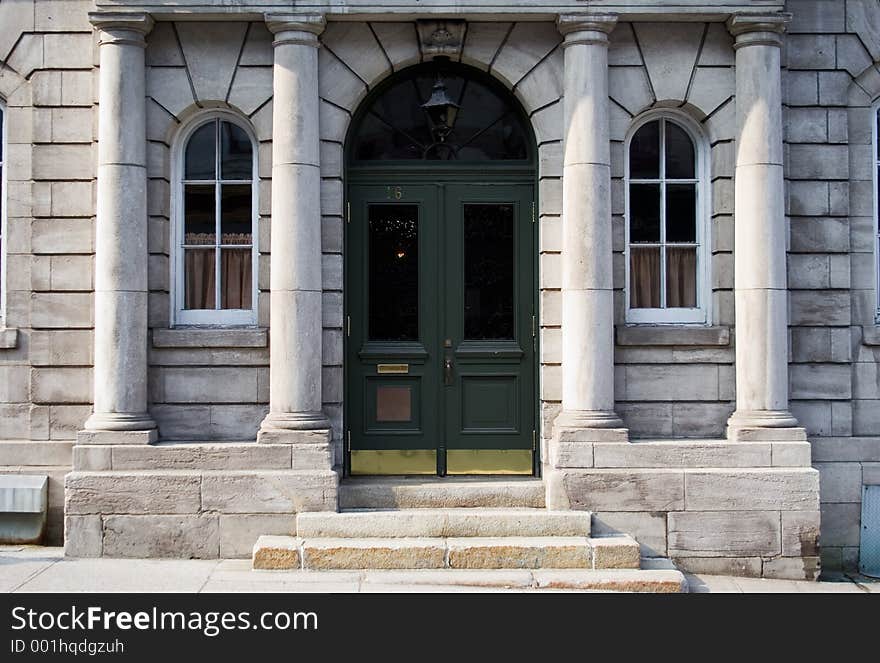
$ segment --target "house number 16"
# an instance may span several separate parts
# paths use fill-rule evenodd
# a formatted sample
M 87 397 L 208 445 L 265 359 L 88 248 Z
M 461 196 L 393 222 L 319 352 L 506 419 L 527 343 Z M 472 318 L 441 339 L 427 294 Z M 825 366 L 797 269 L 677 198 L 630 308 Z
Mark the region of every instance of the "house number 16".
M 402 200 L 403 194 L 402 187 L 398 186 L 386 186 L 387 194 L 387 199 Z

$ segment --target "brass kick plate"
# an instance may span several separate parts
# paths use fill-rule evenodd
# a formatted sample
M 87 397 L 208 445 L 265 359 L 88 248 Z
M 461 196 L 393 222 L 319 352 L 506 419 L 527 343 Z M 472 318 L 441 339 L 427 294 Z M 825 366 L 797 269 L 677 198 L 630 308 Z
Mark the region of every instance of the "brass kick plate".
M 377 364 L 377 374 L 409 374 L 409 364 Z
M 350 455 L 350 469 L 352 475 L 435 475 L 437 471 L 437 455 L 435 450 L 351 450 Z
M 529 450 L 490 450 L 486 449 L 476 450 L 448 449 L 447 454 L 447 474 L 454 475 L 478 475 L 482 474 L 519 475 L 531 475 L 533 471 L 533 452 Z

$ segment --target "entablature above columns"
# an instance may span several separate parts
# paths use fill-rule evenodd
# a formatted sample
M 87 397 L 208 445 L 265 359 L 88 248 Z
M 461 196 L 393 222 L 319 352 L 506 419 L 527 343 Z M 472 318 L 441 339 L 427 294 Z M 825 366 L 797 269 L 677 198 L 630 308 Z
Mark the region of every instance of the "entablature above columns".
M 736 14 L 760 12 L 767 15 L 784 10 L 784 2 L 751 1 L 663 0 L 536 0 L 524 4 L 521 0 L 495 0 L 460 2 L 453 0 L 422 0 L 416 5 L 410 0 L 239 0 L 233 4 L 221 7 L 213 0 L 177 0 L 173 2 L 134 0 L 96 0 L 96 8 L 103 10 L 128 10 L 149 13 L 158 20 L 260 20 L 267 14 L 281 13 L 322 14 L 329 20 L 401 21 L 434 16 L 482 21 L 500 21 L 517 20 L 552 21 L 562 14 L 584 11 L 618 15 L 621 21 L 723 21 Z

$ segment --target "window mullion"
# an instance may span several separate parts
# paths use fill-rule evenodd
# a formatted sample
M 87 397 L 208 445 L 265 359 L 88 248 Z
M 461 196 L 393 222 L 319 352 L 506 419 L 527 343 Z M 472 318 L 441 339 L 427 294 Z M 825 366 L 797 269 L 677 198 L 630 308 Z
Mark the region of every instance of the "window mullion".
M 221 169 L 221 160 L 220 155 L 221 147 L 220 126 L 221 122 L 217 118 L 215 130 L 215 241 L 215 310 L 221 310 L 221 260 L 222 256 L 220 247 L 222 243 L 221 230 L 221 180 L 222 176 Z
M 663 118 L 660 123 L 660 226 L 660 307 L 664 309 L 666 308 L 666 230 L 666 176 L 665 161 L 666 143 L 665 136 L 666 122 Z

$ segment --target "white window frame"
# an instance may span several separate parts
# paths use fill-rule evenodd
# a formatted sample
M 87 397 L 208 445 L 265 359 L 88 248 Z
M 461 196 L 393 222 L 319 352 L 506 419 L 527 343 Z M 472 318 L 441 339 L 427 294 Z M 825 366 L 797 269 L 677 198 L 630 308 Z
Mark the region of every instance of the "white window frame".
M 172 158 L 171 253 L 171 292 L 172 320 L 174 326 L 193 326 L 238 327 L 256 326 L 258 318 L 258 261 L 259 257 L 258 236 L 259 208 L 259 142 L 251 126 L 245 120 L 234 113 L 222 110 L 210 110 L 194 116 L 179 132 L 174 142 Z M 231 122 L 245 131 L 251 141 L 253 149 L 252 190 L 252 308 L 247 310 L 241 309 L 218 310 L 214 309 L 185 309 L 185 273 L 183 241 L 184 233 L 184 220 L 185 150 L 191 136 L 205 124 L 218 120 Z M 215 176 L 215 216 L 219 207 L 219 184 L 230 183 L 243 183 L 243 181 L 221 180 L 222 173 L 219 168 L 220 146 L 215 144 L 216 171 Z
M 711 213 L 711 195 L 709 187 L 709 146 L 704 134 L 692 119 L 684 113 L 673 109 L 662 109 L 649 111 L 635 119 L 627 134 L 624 145 L 625 245 L 625 276 L 626 322 L 630 324 L 711 325 L 711 283 L 710 279 L 711 247 L 710 223 Z M 630 239 L 630 147 L 632 139 L 638 130 L 647 123 L 664 119 L 674 123 L 685 131 L 692 141 L 695 153 L 695 178 L 686 180 L 665 178 L 665 158 L 661 152 L 659 181 L 669 183 L 696 183 L 696 259 L 697 263 L 696 284 L 697 308 L 631 308 L 631 293 Z M 665 186 L 661 186 L 660 214 L 661 243 L 665 233 Z M 665 129 L 665 124 L 661 122 L 661 140 Z M 634 184 L 643 180 L 633 179 Z
M 880 211 L 878 207 L 880 203 L 880 196 L 878 196 L 878 169 L 880 169 L 880 157 L 878 157 L 878 150 L 880 146 L 878 142 L 878 123 L 880 123 L 880 99 L 876 99 L 872 105 L 872 140 L 873 162 L 874 166 L 872 170 L 873 194 L 873 243 L 875 312 L 874 317 L 875 324 L 880 325 Z
M 0 216 L 0 261 L 0 328 L 4 328 L 6 324 L 7 298 L 7 281 L 6 277 L 7 267 L 7 253 L 9 238 L 8 234 L 7 211 L 8 187 L 8 131 L 9 117 L 4 99 L 0 98 L 0 116 L 2 116 L 2 131 L 0 131 L 0 167 Z

